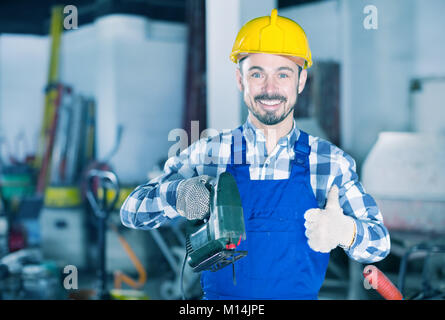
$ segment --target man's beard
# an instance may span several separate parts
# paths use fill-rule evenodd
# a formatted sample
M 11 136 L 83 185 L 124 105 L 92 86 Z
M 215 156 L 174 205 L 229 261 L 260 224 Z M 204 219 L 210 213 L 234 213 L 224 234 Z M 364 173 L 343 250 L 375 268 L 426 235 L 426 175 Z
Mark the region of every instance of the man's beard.
M 281 115 L 277 115 L 278 110 L 274 111 L 268 111 L 264 110 L 266 114 L 261 114 L 254 109 L 253 107 L 246 103 L 247 106 L 251 113 L 262 123 L 266 125 L 274 125 L 279 123 L 286 119 L 291 112 L 293 112 L 298 100 L 298 93 L 294 103 L 287 112 L 283 112 Z M 254 97 L 254 102 L 258 103 L 260 99 L 261 100 L 279 100 L 285 104 L 287 102 L 287 98 L 279 95 L 275 95 L 269 96 L 267 94 L 263 94 Z

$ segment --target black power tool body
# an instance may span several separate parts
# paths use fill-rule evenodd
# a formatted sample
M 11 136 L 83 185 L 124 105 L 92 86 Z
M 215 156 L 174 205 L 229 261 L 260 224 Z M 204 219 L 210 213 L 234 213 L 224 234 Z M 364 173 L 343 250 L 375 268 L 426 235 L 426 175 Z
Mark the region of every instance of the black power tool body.
M 236 182 L 233 176 L 229 172 L 224 172 L 217 177 L 216 184 L 207 185 L 210 191 L 210 216 L 203 220 L 203 224 L 194 232 L 187 235 L 186 240 L 187 262 L 194 272 L 209 270 L 214 272 L 230 264 L 234 267 L 234 262 L 247 255 L 247 251 L 243 251 L 235 250 L 241 241 L 246 239 L 246 235 L 242 205 L 240 196 Z

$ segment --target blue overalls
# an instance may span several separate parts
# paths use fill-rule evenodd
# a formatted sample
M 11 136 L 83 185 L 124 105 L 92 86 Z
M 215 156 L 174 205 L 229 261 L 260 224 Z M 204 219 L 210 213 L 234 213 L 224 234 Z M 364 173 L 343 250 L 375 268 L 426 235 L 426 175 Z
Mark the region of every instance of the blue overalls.
M 309 159 L 310 148 L 307 133 L 300 130 L 299 140 L 294 145 L 295 157 L 292 161 L 292 167 L 289 179 L 275 180 L 250 180 L 249 166 L 246 162 L 246 142 L 243 134 L 241 146 L 235 144 L 233 138 L 231 148 L 231 161 L 226 170 L 234 176 L 240 192 L 244 215 L 246 231 L 246 240 L 241 242 L 236 250 L 248 250 L 247 256 L 235 262 L 236 280 L 236 286 L 233 282 L 232 267 L 228 266 L 216 272 L 204 271 L 201 276 L 201 283 L 205 299 L 213 300 L 218 299 L 235 299 L 254 300 L 265 299 L 296 300 L 317 299 L 319 290 L 324 280 L 329 258 L 329 253 L 314 252 L 308 245 L 305 234 L 304 215 L 307 209 L 319 207 L 310 184 Z M 242 159 L 242 164 L 234 164 L 234 159 Z

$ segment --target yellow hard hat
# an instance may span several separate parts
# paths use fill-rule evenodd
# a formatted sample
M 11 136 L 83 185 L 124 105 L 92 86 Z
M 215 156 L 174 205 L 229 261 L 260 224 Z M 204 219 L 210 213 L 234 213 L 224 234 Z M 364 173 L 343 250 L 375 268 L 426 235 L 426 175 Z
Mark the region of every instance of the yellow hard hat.
M 270 16 L 265 16 L 256 18 L 246 23 L 239 31 L 232 49 L 230 58 L 234 63 L 238 63 L 240 55 L 251 53 L 264 53 L 291 56 L 304 59 L 303 68 L 309 68 L 312 64 L 312 60 L 311 53 L 306 35 L 301 26 L 294 21 L 284 17 L 278 16 L 277 9 L 273 9 Z

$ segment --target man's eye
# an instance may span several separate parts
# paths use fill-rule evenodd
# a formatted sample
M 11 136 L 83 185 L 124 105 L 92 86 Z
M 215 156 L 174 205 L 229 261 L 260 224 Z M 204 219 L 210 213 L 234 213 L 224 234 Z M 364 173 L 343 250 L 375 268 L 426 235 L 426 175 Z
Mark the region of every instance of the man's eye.
M 252 73 L 251 76 L 253 78 L 260 78 L 261 76 L 262 75 L 258 72 L 254 72 L 256 73 Z
M 290 77 L 286 74 L 283 73 L 279 74 L 279 78 L 286 78 Z

